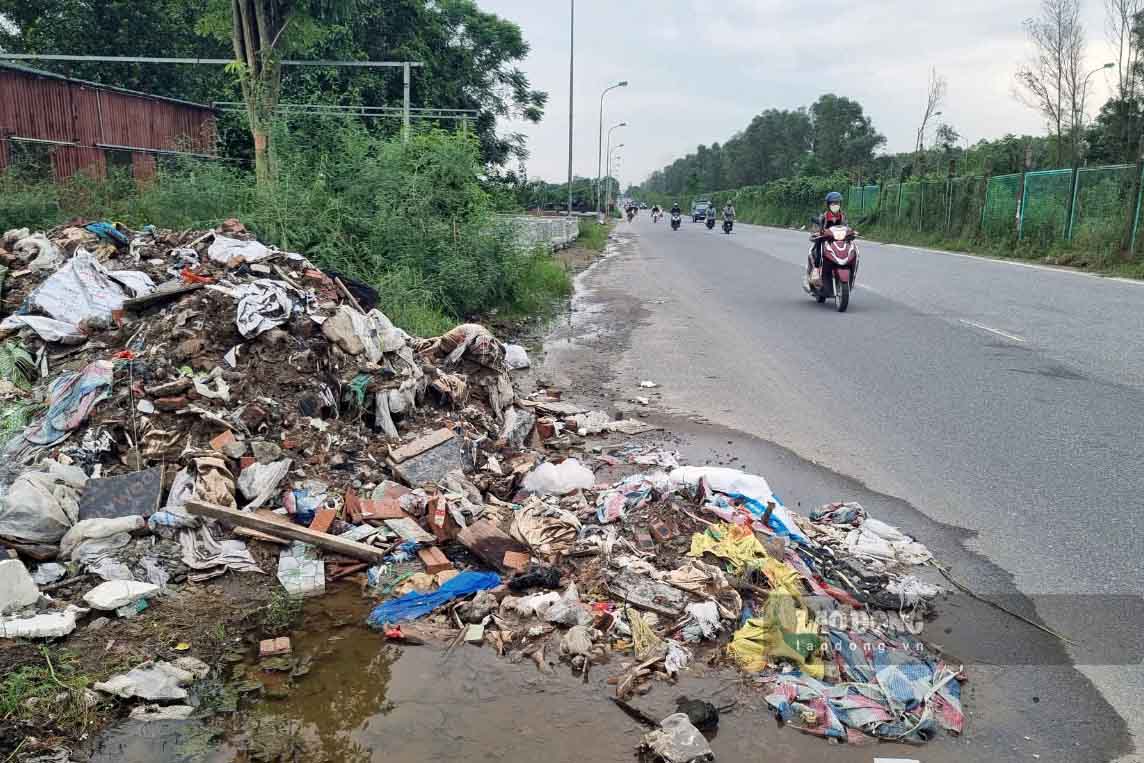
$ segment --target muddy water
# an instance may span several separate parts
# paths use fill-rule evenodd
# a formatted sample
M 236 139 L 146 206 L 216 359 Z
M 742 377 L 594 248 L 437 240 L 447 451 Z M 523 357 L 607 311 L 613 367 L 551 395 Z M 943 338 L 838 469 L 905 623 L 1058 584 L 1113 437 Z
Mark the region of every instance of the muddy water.
M 272 761 L 412 763 L 416 761 L 542 761 L 546 763 L 630 763 L 644 729 L 606 699 L 613 690 L 606 678 L 621 671 L 622 657 L 593 668 L 587 683 L 572 675 L 568 665 L 559 665 L 548 675 L 529 660 L 514 665 L 487 647 L 461 645 L 446 658 L 444 646 L 392 647 L 363 624 L 370 604 L 348 584 L 308 603 L 304 625 L 292 634 L 295 653 L 314 656 L 311 673 L 296 679 L 287 698 L 248 700 L 235 715 L 185 722 L 124 723 L 100 737 L 90 760 L 106 763 L 168 763 Z M 673 712 L 677 696 L 709 699 L 718 704 L 738 703 L 710 739 L 719 761 L 807 761 L 870 762 L 875 748 L 879 757 L 916 757 L 916 750 L 886 744 L 867 749 L 842 747 L 777 726 L 763 706 L 761 695 L 732 671 L 715 671 L 698 664 L 679 684 L 654 683 L 648 695 L 633 699 L 633 704 L 657 719 Z M 938 758 L 926 753 L 926 760 L 957 760 L 952 741 Z M 274 675 L 255 671 L 251 675 L 272 684 Z

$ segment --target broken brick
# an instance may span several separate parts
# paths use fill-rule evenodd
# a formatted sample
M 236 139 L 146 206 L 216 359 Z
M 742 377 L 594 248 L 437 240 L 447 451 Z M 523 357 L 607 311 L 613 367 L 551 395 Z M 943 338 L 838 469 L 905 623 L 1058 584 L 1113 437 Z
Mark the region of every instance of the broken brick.
M 384 499 L 360 499 L 360 506 L 362 520 L 379 520 L 408 518 L 408 514 L 402 510 L 395 499 L 382 498 Z
M 443 553 L 440 549 L 435 546 L 418 549 L 418 556 L 424 565 L 428 574 L 433 575 L 448 570 L 453 569 L 453 565 Z
M 359 524 L 362 520 L 361 500 L 355 490 L 351 489 L 346 491 L 344 498 L 344 504 L 348 521 L 354 524 Z
M 328 532 L 331 525 L 337 514 L 337 510 L 332 508 L 324 508 L 316 511 L 314 518 L 308 528 L 318 532 Z
M 530 555 L 527 553 L 512 551 L 506 551 L 503 558 L 503 566 L 514 571 L 522 572 L 528 567 L 530 560 Z
M 253 456 L 244 456 L 240 458 L 240 472 L 251 466 L 257 461 Z
M 548 440 L 556 437 L 556 425 L 553 419 L 547 417 L 536 420 L 536 432 L 541 440 Z
M 226 430 L 210 441 L 211 448 L 220 452 L 228 445 L 237 441 L 237 439 L 232 431 Z
M 286 637 L 277 637 L 279 638 L 267 639 L 260 641 L 260 658 L 290 654 L 292 650 L 290 639 Z
M 188 401 L 186 396 L 172 397 L 160 398 L 153 401 L 157 410 L 168 412 L 179 411 L 186 407 Z
M 439 494 L 428 499 L 427 514 L 430 529 L 439 542 L 453 539 L 461 529 L 449 511 L 446 499 Z

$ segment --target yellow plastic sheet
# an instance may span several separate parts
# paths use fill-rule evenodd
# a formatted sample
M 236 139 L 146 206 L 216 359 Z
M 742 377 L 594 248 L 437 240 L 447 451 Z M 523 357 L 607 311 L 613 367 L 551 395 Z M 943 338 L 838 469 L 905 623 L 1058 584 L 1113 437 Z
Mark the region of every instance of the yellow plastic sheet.
M 807 675 L 821 680 L 824 670 L 819 650 L 821 643 L 817 627 L 806 609 L 800 607 L 796 598 L 776 591 L 769 598 L 762 617 L 749 619 L 734 635 L 728 650 L 746 672 L 758 672 L 781 661 L 795 664 Z
M 767 557 L 764 547 L 749 527 L 729 524 L 721 524 L 707 528 L 707 532 L 694 534 L 689 556 L 700 557 L 706 553 L 710 553 L 729 562 L 733 573 L 740 574 L 747 568 L 760 568 Z

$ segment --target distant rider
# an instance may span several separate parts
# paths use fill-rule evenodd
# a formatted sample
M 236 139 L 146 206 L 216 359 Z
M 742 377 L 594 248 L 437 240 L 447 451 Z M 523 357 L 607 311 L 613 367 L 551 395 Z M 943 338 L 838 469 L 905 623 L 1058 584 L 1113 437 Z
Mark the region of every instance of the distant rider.
M 672 216 L 681 215 L 681 208 L 678 201 L 673 203 L 671 210 Z
M 653 219 L 659 217 L 662 213 L 661 209 L 658 204 L 653 205 L 651 212 Z
M 723 210 L 723 216 L 725 221 L 734 221 L 735 217 L 735 209 L 732 202 L 728 201 Z
M 825 196 L 826 210 L 816 220 L 819 229 L 816 236 L 813 251 L 814 271 L 811 277 L 811 282 L 819 282 L 821 278 L 822 256 L 822 246 L 827 236 L 826 231 L 831 227 L 838 225 L 847 225 L 847 219 L 842 209 L 842 193 L 832 191 Z

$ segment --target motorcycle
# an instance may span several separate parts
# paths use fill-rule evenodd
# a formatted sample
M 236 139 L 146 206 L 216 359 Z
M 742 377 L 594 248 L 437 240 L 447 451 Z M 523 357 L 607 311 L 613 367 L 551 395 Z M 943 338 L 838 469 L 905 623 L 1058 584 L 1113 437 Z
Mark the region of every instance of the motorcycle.
M 680 228 L 681 222 L 681 213 L 673 213 L 671 219 L 671 225 L 672 229 L 676 231 Z
M 729 218 L 726 218 L 723 223 L 723 231 L 725 234 L 729 234 L 732 232 L 733 224 L 733 220 Z
M 634 209 L 630 208 L 627 212 L 627 220 L 630 224 L 634 218 L 636 213 Z
M 845 312 L 848 307 L 852 288 L 855 283 L 859 260 L 859 252 L 855 240 L 858 236 L 857 232 L 846 225 L 838 225 L 811 234 L 812 247 L 808 254 L 807 267 L 803 284 L 804 290 L 822 304 L 828 299 L 835 299 L 837 312 Z M 814 267 L 814 242 L 821 240 L 822 265 L 821 272 L 816 274 Z
M 709 215 L 706 220 L 706 226 L 708 230 L 713 229 L 715 224 L 715 220 L 713 215 Z
M 653 211 L 651 216 L 653 221 L 653 223 L 657 223 L 662 216 L 662 212 Z

